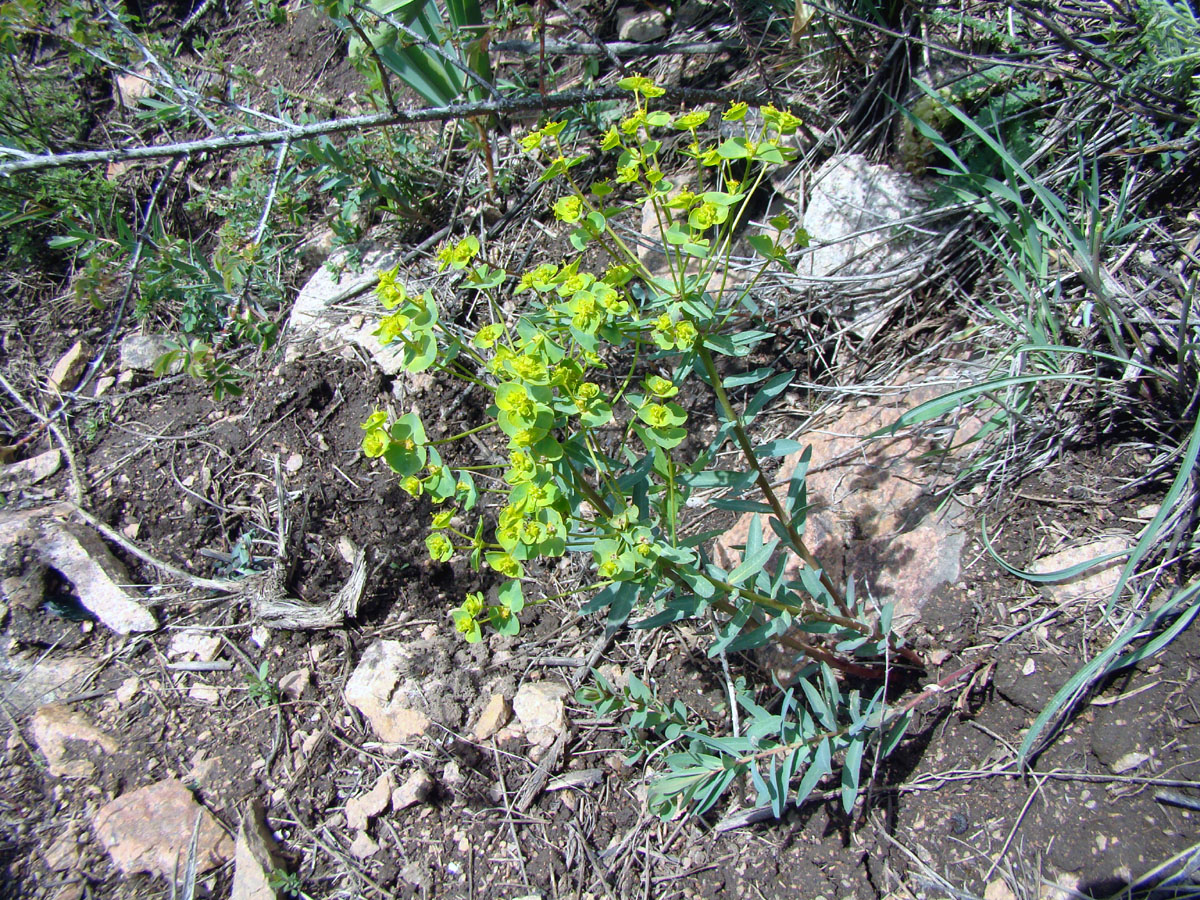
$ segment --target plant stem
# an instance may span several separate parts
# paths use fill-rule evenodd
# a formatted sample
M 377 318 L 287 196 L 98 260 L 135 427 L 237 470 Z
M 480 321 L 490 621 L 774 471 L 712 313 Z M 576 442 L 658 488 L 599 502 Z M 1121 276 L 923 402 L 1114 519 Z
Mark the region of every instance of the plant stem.
M 757 484 L 771 507 L 776 518 L 786 530 L 793 548 L 804 563 L 818 573 L 822 584 L 832 597 L 840 612 L 847 618 L 854 618 L 840 592 L 803 541 L 800 535 L 791 523 L 791 517 L 787 514 L 758 462 L 741 417 L 732 405 L 711 355 L 701 340 L 697 346 L 697 352 L 723 411 L 727 419 L 732 422 L 734 434 L 748 464 L 754 472 Z

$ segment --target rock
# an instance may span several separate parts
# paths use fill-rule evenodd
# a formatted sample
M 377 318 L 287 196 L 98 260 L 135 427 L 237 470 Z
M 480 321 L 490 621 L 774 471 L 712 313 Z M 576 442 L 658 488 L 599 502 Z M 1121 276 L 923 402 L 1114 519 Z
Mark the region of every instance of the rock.
M 450 788 L 458 788 L 465 784 L 467 780 L 457 759 L 451 759 L 443 768 L 441 780 L 444 785 Z
M 78 865 L 81 855 L 81 851 L 76 826 L 72 824 L 43 852 L 43 859 L 50 871 L 61 871 L 74 869 Z
M 125 371 L 152 371 L 160 358 L 175 348 L 170 338 L 164 335 L 151 335 L 131 334 L 122 339 L 120 346 L 120 368 Z M 172 365 L 172 371 L 181 371 L 182 361 Z
M 148 65 L 136 72 L 117 75 L 115 79 L 115 99 L 119 104 L 127 109 L 131 109 L 137 106 L 141 98 L 153 95 L 155 88 L 152 81 L 153 71 Z
M 88 362 L 88 351 L 82 341 L 76 341 L 56 363 L 52 369 L 48 379 L 48 387 L 51 392 L 58 393 L 73 390 L 78 383 Z
M 93 396 L 97 398 L 101 397 L 116 384 L 116 378 L 109 376 L 102 376 L 96 380 Z
M 62 463 L 62 455 L 58 449 L 51 449 L 31 458 L 0 467 L 0 491 L 10 491 L 38 483 L 58 471 Z
M 996 879 L 987 885 L 984 892 L 984 900 L 1016 900 L 1014 893 L 1003 879 Z
M 174 634 L 168 646 L 167 655 L 171 657 L 183 657 L 207 662 L 215 659 L 220 651 L 221 639 L 219 635 L 195 629 L 185 629 Z
M 452 665 L 445 638 L 418 640 L 405 643 L 379 640 L 368 647 L 346 686 L 345 699 L 364 714 L 381 740 L 392 743 L 402 743 L 425 735 L 435 722 L 447 728 L 456 729 L 461 725 L 463 713 L 448 682 L 452 677 Z
M 1057 602 L 1063 603 L 1079 599 L 1097 599 L 1111 595 L 1117 584 L 1126 559 L 1122 556 L 1096 565 L 1065 582 L 1042 585 L 1043 589 Z M 1122 553 L 1132 548 L 1132 542 L 1124 536 L 1111 536 L 1083 546 L 1067 549 L 1038 560 L 1030 567 L 1030 571 L 1041 574 L 1064 570 L 1113 553 Z
M 683 4 L 677 7 L 674 18 L 678 27 L 687 28 L 700 24 L 705 20 L 711 18 L 718 11 L 718 4 L 712 0 L 687 0 Z
M 361 831 L 356 835 L 349 848 L 351 855 L 359 859 L 366 859 L 378 852 L 380 848 L 378 844 L 368 836 L 365 831 Z
M 138 676 L 131 676 L 123 680 L 121 684 L 114 693 L 114 697 L 119 707 L 123 708 L 128 705 L 140 690 L 141 684 L 140 680 Z
M 363 255 L 359 274 L 343 273 L 339 281 L 330 269 L 338 269 L 347 259 L 346 253 L 335 254 L 328 265 L 318 270 L 302 288 L 293 305 L 286 328 L 287 340 L 285 360 L 289 362 L 302 358 L 314 350 L 356 359 L 356 348 L 364 349 L 385 375 L 394 376 L 402 370 L 403 348 L 398 342 L 384 347 L 372 333 L 378 326 L 377 319 L 383 308 L 373 299 L 373 287 L 377 280 L 377 273 L 395 265 L 396 257 L 392 251 L 368 251 Z M 362 294 L 362 307 L 375 313 L 357 325 L 352 324 L 353 312 L 345 309 L 347 302 Z
M 42 529 L 42 539 L 36 548 L 42 560 L 53 567 L 72 583 L 82 604 L 108 627 L 121 634 L 154 630 L 159 626 L 153 614 L 127 594 L 121 586 L 131 581 L 126 570 L 93 532 L 65 522 L 47 520 Z
M 398 812 L 419 803 L 423 802 L 431 796 L 436 785 L 432 777 L 422 769 L 418 769 L 399 787 L 392 793 L 391 804 L 394 812 Z
M 180 780 L 168 779 L 118 797 L 97 811 L 92 820 L 92 829 L 119 869 L 126 874 L 146 871 L 170 880 L 186 865 L 190 842 L 199 816 L 197 871 L 203 873 L 227 862 L 234 854 L 234 844 L 210 813 L 197 803 Z
M 87 758 L 80 758 L 83 753 L 93 753 L 97 750 L 110 754 L 118 753 L 119 745 L 113 737 L 97 728 L 80 712 L 74 711 L 64 704 L 50 704 L 38 708 L 31 725 L 34 741 L 47 760 L 51 774 L 57 777 L 89 777 L 95 772 L 95 765 Z M 70 744 L 84 744 L 83 748 L 71 747 Z
M 17 712 L 22 714 L 41 705 L 51 703 L 79 692 L 95 671 L 95 659 L 83 656 L 45 656 L 40 653 L 27 657 L 16 653 L 11 655 L 0 645 L 0 695 Z
M 366 829 L 371 818 L 379 815 L 386 811 L 390 802 L 393 789 L 392 774 L 388 771 L 382 774 L 369 791 L 345 803 L 345 814 L 348 829 L 361 831 Z
M 346 684 L 345 699 L 366 716 L 378 736 L 386 742 L 401 743 L 424 735 L 432 723 L 428 715 L 408 704 L 412 701 L 405 693 L 397 689 L 404 679 L 402 669 L 404 661 L 403 645 L 398 642 L 380 640 L 371 645 Z
M 570 691 L 563 685 L 545 682 L 527 682 L 519 688 L 513 701 L 513 709 L 530 742 L 540 747 L 549 747 L 567 727 L 564 699 Z
M 831 157 L 814 172 L 802 224 L 809 237 L 811 251 L 801 258 L 796 270 L 801 283 L 810 276 L 817 290 L 830 297 L 835 315 L 849 321 L 853 331 L 867 341 L 884 325 L 890 310 L 879 302 L 919 278 L 933 251 L 928 226 L 891 225 L 926 211 L 931 206 L 924 190 L 914 178 L 881 165 L 873 165 L 864 155 L 848 154 Z M 789 193 L 787 185 L 776 182 L 781 193 Z
M 619 40 L 639 43 L 657 40 L 666 34 L 666 16 L 658 10 L 648 10 L 640 11 L 630 8 L 624 8 L 617 11 L 618 31 Z
M 234 854 L 234 874 L 230 900 L 276 900 L 278 894 L 270 884 L 271 873 L 283 867 L 278 857 L 276 844 L 265 821 L 261 804 L 255 801 L 247 811 L 240 824 Z
M 221 699 L 220 690 L 216 687 L 205 683 L 199 682 L 192 685 L 188 691 L 188 698 L 207 705 L 216 705 L 220 703 Z
M 512 713 L 507 698 L 502 694 L 497 693 L 492 695 L 476 723 L 473 730 L 473 736 L 475 740 L 480 741 L 486 740 L 494 735 L 510 721 Z
M 292 453 L 288 458 L 284 465 L 285 470 L 290 473 L 296 473 L 302 468 L 304 463 L 303 456 L 298 453 Z
M 306 667 L 289 672 L 279 679 L 279 689 L 284 695 L 294 702 L 299 700 L 311 683 L 311 672 Z
M 957 388 L 952 372 L 924 373 L 944 382 L 932 385 L 911 374 L 897 384 L 895 393 L 869 405 L 847 408 L 828 425 L 811 430 L 806 436 L 812 453 L 805 485 L 809 506 L 804 535 L 806 545 L 826 569 L 835 584 L 845 584 L 847 575 L 853 574 L 860 596 L 868 592 L 880 603 L 894 602 L 894 628 L 902 632 L 918 618 L 922 607 L 936 591 L 958 580 L 967 518 L 960 506 L 950 502 L 939 514 L 937 490 L 949 476 L 944 456 L 934 456 L 934 451 L 962 442 L 981 426 L 981 421 L 965 413 L 957 426 L 941 436 L 923 428 L 920 433 L 901 430 L 897 434 L 866 443 L 861 437 L 893 424 L 907 410 Z M 715 544 L 712 552 L 717 563 L 729 569 L 739 561 L 754 514 L 746 514 Z M 786 457 L 776 479 L 790 479 L 802 456 L 798 453 Z M 797 577 L 801 562 L 789 553 L 784 560 L 790 577 Z M 773 535 L 763 516 L 763 535 Z

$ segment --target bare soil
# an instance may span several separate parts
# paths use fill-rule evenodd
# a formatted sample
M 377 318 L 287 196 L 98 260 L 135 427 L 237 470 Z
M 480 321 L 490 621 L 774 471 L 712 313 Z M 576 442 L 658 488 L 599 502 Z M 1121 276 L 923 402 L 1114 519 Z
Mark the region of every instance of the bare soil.
M 28 726 L 34 710 L 7 681 L 0 694 L 0 899 L 172 897 L 164 881 L 117 871 L 89 828 L 91 814 L 112 797 L 175 776 L 231 831 L 250 802 L 259 800 L 307 897 L 634 898 L 867 898 L 978 895 L 1000 880 L 1018 897 L 1058 897 L 1054 883 L 1100 898 L 1194 843 L 1197 814 L 1159 801 L 1156 792 L 1200 789 L 1200 644 L 1194 630 L 1112 680 L 1073 717 L 1026 773 L 1015 767 L 1015 750 L 1038 711 L 1111 633 L 1099 604 L 1063 609 L 993 563 L 974 532 L 959 582 L 929 600 L 910 639 L 936 663 L 910 691 L 917 692 L 964 666 L 968 675 L 931 694 L 900 750 L 875 772 L 866 801 L 848 818 L 833 795 L 773 820 L 720 833 L 713 827 L 728 807 L 703 820 L 660 821 L 645 812 L 645 764 L 627 765 L 619 727 L 569 700 L 571 730 L 553 776 L 599 769 L 583 786 L 541 791 L 523 812 L 515 800 L 537 768 L 526 746 L 471 741 L 467 734 L 490 695 L 532 679 L 578 685 L 582 662 L 599 643 L 602 663 L 681 696 L 718 720 L 726 677 L 687 625 L 652 636 L 623 631 L 606 644 L 602 624 L 557 601 L 535 608 L 519 639 L 496 637 L 472 647 L 455 641 L 446 612 L 464 593 L 491 585 L 464 565 L 432 565 L 423 544 L 428 510 L 360 454 L 361 422 L 391 395 L 392 383 L 368 364 L 317 355 L 289 364 L 264 353 L 241 362 L 251 373 L 246 397 L 215 402 L 202 385 L 181 376 L 121 385 L 76 413 L 68 431 L 92 512 L 153 556 L 201 576 L 230 574 L 215 557 L 249 545 L 262 569 L 270 564 L 276 517 L 275 459 L 284 468 L 290 593 L 318 603 L 343 584 L 350 569 L 335 549 L 342 536 L 370 550 L 367 588 L 357 618 L 343 628 L 310 632 L 260 629 L 244 603 L 196 592 L 117 548 L 164 625 L 159 632 L 125 638 L 54 609 L 8 609 L 0 639 L 0 659 L 25 670 L 85 673 L 59 698 L 119 739 L 120 752 L 90 756 L 97 770 L 90 778 L 52 777 L 33 745 Z M 1028 481 L 988 527 L 1000 555 L 1021 567 L 1071 541 L 1137 528 L 1140 510 L 1158 495 L 1123 496 L 1118 489 L 1147 462 L 1115 436 L 1072 451 Z M 449 674 L 458 723 L 401 749 L 382 745 L 341 692 L 365 649 L 378 638 L 428 642 L 436 670 Z M 330 31 L 302 12 L 284 29 L 255 31 L 236 51 L 262 60 L 262 79 L 339 103 L 357 83 Z M 107 313 L 48 305 L 19 310 L 9 298 L 3 361 L 10 379 L 32 393 L 56 358 L 78 335 L 103 340 Z M 398 784 L 419 767 L 438 781 L 430 800 L 377 819 L 369 829 L 379 851 L 363 860 L 352 857 L 343 807 L 389 770 Z M 182 628 L 209 629 L 223 640 L 216 671 L 183 671 L 167 653 L 172 637 Z M 477 424 L 479 404 L 434 385 L 416 399 L 424 410 L 442 410 L 445 432 Z M 299 696 L 263 704 L 250 688 L 262 661 L 274 680 L 302 669 L 310 681 Z M 66 469 L 29 492 L 4 498 L 9 510 L 72 496 Z M 228 898 L 233 864 L 200 878 L 196 897 Z M 37 423 L 14 408 L 15 433 L 35 433 Z M 565 567 L 540 573 L 548 589 L 572 575 Z M 785 402 L 777 411 L 783 423 L 802 421 L 802 410 Z M 22 448 L 25 456 L 54 445 L 45 434 Z M 734 659 L 734 674 L 758 675 L 751 661 Z M 215 688 L 215 703 L 193 689 Z

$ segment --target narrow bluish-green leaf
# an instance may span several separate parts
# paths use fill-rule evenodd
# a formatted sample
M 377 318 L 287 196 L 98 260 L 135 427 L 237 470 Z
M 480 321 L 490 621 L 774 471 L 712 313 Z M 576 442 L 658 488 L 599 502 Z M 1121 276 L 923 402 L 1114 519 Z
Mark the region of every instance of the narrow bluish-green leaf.
M 768 458 L 781 457 L 801 451 L 806 446 L 800 442 L 789 439 L 776 439 L 755 448 L 755 455 L 759 458 Z
M 797 789 L 794 802 L 796 806 L 802 805 L 822 778 L 832 773 L 832 755 L 828 737 L 820 741 L 812 761 L 809 765 Z
M 865 745 L 865 739 L 861 737 L 851 742 L 847 750 L 841 774 L 841 798 L 844 811 L 848 814 L 852 811 L 859 790 L 861 762 Z

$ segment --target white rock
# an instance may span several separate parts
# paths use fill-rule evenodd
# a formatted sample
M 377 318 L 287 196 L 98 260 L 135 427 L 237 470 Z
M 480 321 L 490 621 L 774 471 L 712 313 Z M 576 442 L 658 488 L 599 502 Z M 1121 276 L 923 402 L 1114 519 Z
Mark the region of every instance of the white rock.
M 150 335 L 132 334 L 125 337 L 120 344 L 120 366 L 121 370 L 152 371 L 159 358 L 173 349 L 170 339 L 164 335 Z M 181 370 L 181 362 L 173 365 L 172 371 Z
M 379 737 L 386 742 L 401 743 L 424 735 L 433 722 L 417 705 L 420 699 L 398 688 L 404 680 L 404 668 L 409 656 L 400 642 L 380 640 L 369 646 L 347 684 L 345 690 L 345 699 L 366 716 Z
M 392 774 L 388 771 L 382 774 L 369 791 L 348 801 L 345 805 L 345 815 L 348 828 L 360 831 L 365 830 L 368 826 L 370 819 L 386 811 L 390 802 L 393 789 Z
M 57 449 L 52 449 L 30 458 L 0 467 L 0 489 L 9 490 L 38 483 L 58 471 L 62 462 L 61 452 Z
M 320 268 L 302 288 L 293 305 L 286 328 L 287 340 L 285 359 L 291 361 L 302 358 L 313 349 L 354 357 L 354 346 L 364 349 L 386 375 L 397 375 L 402 369 L 403 348 L 397 342 L 384 348 L 372 333 L 377 328 L 377 317 L 371 317 L 356 328 L 350 321 L 354 314 L 341 306 L 349 300 L 364 295 L 363 306 L 370 306 L 372 289 L 379 272 L 395 265 L 395 253 L 371 250 L 362 257 L 362 271 L 358 275 L 346 272 L 337 281 L 329 266 Z M 340 254 L 330 262 L 334 267 L 345 260 L 345 254 Z M 382 315 L 382 307 L 374 304 Z
M 398 812 L 416 804 L 423 802 L 431 796 L 435 787 L 435 783 L 432 777 L 422 769 L 418 769 L 399 787 L 394 791 L 391 801 L 393 811 Z
M 567 726 L 564 699 L 569 692 L 564 685 L 546 682 L 527 682 L 519 688 L 513 702 L 513 710 L 524 729 L 527 738 L 535 745 L 549 747 Z
M 186 629 L 176 632 L 169 643 L 167 653 L 169 657 L 188 657 L 201 661 L 213 661 L 221 649 L 221 639 L 219 635 L 195 629 Z
M 996 879 L 987 885 L 984 892 L 984 900 L 1016 900 L 1015 896 L 1011 889 L 1003 879 Z
M 359 859 L 365 859 L 373 855 L 379 851 L 379 845 L 367 835 L 366 831 L 361 831 L 356 835 L 349 848 L 351 855 Z
M 198 683 L 191 686 L 188 692 L 188 696 L 195 701 L 209 705 L 216 705 L 220 702 L 221 698 L 219 690 L 214 686 L 202 683 Z
M 115 699 L 119 707 L 127 706 L 138 693 L 141 686 L 140 678 L 137 676 L 130 676 L 122 681 L 121 685 L 117 688 L 114 694 Z
M 1151 758 L 1150 754 L 1138 751 L 1131 751 L 1118 759 L 1110 766 L 1111 770 L 1114 774 L 1119 775 L 1136 769 Z
M 125 568 L 92 532 L 67 523 L 47 519 L 42 529 L 43 539 L 37 548 L 40 558 L 56 569 L 74 585 L 82 605 L 111 629 L 122 634 L 155 630 L 159 626 L 153 614 L 127 594 L 121 585 L 131 583 Z
M 108 754 L 118 753 L 119 746 L 113 737 L 97 728 L 81 713 L 73 710 L 63 704 L 50 704 L 38 708 L 32 723 L 32 731 L 35 742 L 47 760 L 51 774 L 57 777 L 90 777 L 96 769 L 90 760 L 81 757 L 68 746 L 68 742 L 77 742 L 88 745 L 89 750 L 96 748 Z
M 656 40 L 666 35 L 666 16 L 658 10 L 650 10 L 640 11 L 630 8 L 625 8 L 617 10 L 618 28 L 618 37 L 620 41 L 639 42 L 648 42 Z
M 848 154 L 829 158 L 813 175 L 809 199 L 803 215 L 803 226 L 809 235 L 811 251 L 802 257 L 797 271 L 801 281 L 807 276 L 815 277 L 814 284 L 828 295 L 830 286 L 860 294 L 885 294 L 918 278 L 931 250 L 921 250 L 929 238 L 910 225 L 892 225 L 900 220 L 910 218 L 930 208 L 928 197 L 915 179 L 884 166 L 872 164 L 864 155 Z M 868 301 L 834 309 L 835 313 L 851 319 L 854 330 L 869 340 L 883 324 L 887 311 Z

